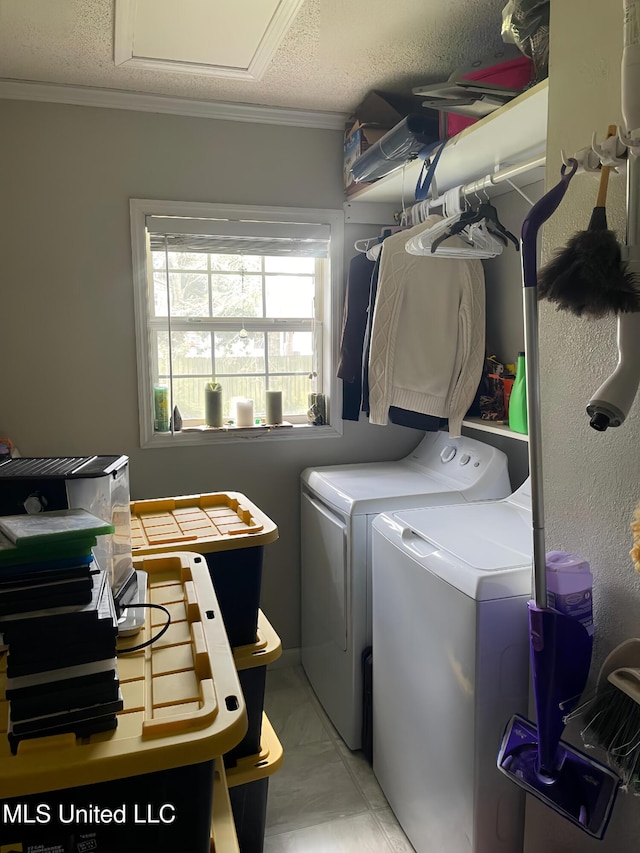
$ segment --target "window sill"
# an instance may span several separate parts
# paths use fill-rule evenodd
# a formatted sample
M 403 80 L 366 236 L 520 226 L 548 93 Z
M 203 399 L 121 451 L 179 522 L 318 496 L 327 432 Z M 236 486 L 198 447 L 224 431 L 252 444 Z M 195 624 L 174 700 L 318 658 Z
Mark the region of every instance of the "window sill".
M 285 424 L 277 426 L 256 425 L 249 427 L 191 428 L 175 433 L 154 433 L 147 441 L 142 443 L 143 449 L 168 447 L 236 443 L 248 441 L 288 441 L 335 438 L 342 436 L 342 431 L 331 425 L 316 426 L 309 424 Z
M 268 425 L 264 423 L 256 423 L 249 426 L 239 426 L 233 423 L 225 424 L 221 427 L 210 427 L 205 425 L 201 425 L 192 427 L 183 427 L 180 433 L 194 433 L 199 434 L 226 433 L 263 432 L 267 431 L 292 428 L 294 424 L 288 421 L 283 421 L 282 423 L 273 425 Z M 307 426 L 309 424 L 299 424 Z

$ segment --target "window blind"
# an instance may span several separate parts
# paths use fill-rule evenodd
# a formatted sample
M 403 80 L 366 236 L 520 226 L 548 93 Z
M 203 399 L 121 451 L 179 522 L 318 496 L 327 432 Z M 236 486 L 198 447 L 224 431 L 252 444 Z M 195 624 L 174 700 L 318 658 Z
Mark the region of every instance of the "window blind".
M 324 258 L 328 257 L 330 225 L 312 223 L 219 220 L 172 217 L 146 216 L 146 223 L 151 251 L 199 252 L 235 255 L 301 256 Z

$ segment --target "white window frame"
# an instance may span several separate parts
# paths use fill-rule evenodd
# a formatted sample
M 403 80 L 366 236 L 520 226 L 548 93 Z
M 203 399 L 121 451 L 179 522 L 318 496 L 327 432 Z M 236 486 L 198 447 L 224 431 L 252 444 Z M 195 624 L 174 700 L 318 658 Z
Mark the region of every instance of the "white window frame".
M 250 440 L 273 441 L 337 437 L 342 435 L 342 422 L 340 412 L 339 381 L 336 377 L 342 310 L 342 288 L 344 256 L 344 210 L 250 206 L 144 199 L 130 199 L 130 208 L 139 408 L 140 444 L 141 448 L 183 445 L 196 445 Z M 329 271 L 323 291 L 321 332 L 323 336 L 321 375 L 323 379 L 322 390 L 326 397 L 328 423 L 321 426 L 299 424 L 283 429 L 245 429 L 176 433 L 156 433 L 153 428 L 153 379 L 148 290 L 150 286 L 149 269 L 149 244 L 146 223 L 146 216 L 172 216 L 279 222 L 307 222 L 329 226 L 331 233 L 329 247 Z

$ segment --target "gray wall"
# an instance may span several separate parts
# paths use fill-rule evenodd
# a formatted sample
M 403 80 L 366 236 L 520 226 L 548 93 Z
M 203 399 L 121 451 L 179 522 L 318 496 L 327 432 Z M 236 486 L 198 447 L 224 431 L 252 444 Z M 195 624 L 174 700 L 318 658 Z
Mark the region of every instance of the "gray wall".
M 604 656 L 623 639 L 639 635 L 640 579 L 628 555 L 632 542 L 629 526 L 633 510 L 640 497 L 640 408 L 637 399 L 624 426 L 601 434 L 589 428 L 584 405 L 616 363 L 615 320 L 590 321 L 575 319 L 542 303 L 540 312 L 545 498 L 548 549 L 575 551 L 590 561 L 594 575 L 595 646 L 592 673 L 596 674 Z M 560 148 L 572 153 L 589 144 L 594 130 L 602 140 L 610 123 L 620 123 L 620 62 L 622 50 L 622 3 L 590 4 L 586 15 L 583 0 L 566 0 L 551 3 L 551 63 L 547 182 L 551 186 L 560 178 Z M 526 853 L 563 853 L 567 851 L 621 853 L 637 850 L 640 833 L 640 813 L 637 797 L 621 794 L 603 843 L 594 841 L 530 797 L 528 802 Z M 547 258 L 553 247 L 563 245 L 571 234 L 586 227 L 597 189 L 597 177 L 579 174 L 572 182 L 566 197 L 543 231 L 543 256 Z M 610 183 L 609 222 L 624 240 L 624 179 L 616 176 Z M 576 727 L 567 730 L 576 744 L 581 743 Z
M 0 386 L 0 435 L 10 436 L 24 455 L 129 454 L 132 498 L 143 498 L 227 490 L 241 491 L 279 525 L 280 540 L 265 549 L 262 606 L 287 647 L 299 646 L 299 473 L 308 465 L 401 458 L 414 448 L 423 434 L 406 428 L 347 423 L 342 438 L 289 442 L 240 444 L 146 450 L 139 449 L 136 362 L 128 201 L 131 197 L 243 204 L 341 208 L 343 203 L 340 132 L 208 120 L 126 111 L 0 100 L 2 136 L 0 226 L 2 283 L 0 293 L 0 351 L 3 368 Z M 347 229 L 347 245 L 368 232 Z

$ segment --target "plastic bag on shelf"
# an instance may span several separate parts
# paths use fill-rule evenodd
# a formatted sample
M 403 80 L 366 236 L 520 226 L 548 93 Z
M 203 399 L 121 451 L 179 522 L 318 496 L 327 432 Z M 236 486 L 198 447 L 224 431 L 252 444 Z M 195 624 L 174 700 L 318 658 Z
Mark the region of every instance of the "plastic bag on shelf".
M 509 0 L 502 12 L 502 40 L 506 43 L 515 43 L 523 54 L 531 58 L 534 64 L 536 83 L 548 76 L 550 0 Z

